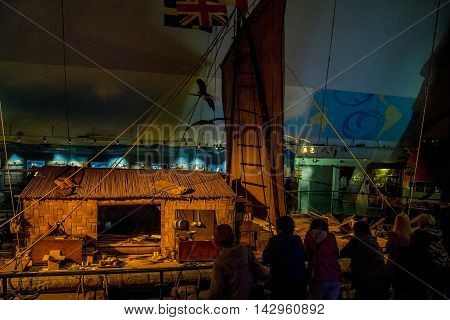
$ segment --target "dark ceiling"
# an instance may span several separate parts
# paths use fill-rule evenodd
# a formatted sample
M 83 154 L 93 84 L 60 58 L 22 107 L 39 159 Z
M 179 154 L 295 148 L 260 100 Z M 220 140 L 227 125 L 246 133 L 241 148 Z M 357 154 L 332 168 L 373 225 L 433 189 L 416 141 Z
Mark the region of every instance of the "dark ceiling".
M 152 100 L 162 102 L 195 64 L 215 35 L 196 30 L 182 30 L 163 26 L 163 0 L 64 0 L 64 26 L 66 42 L 98 65 L 92 63 L 70 48 L 66 48 L 67 80 L 67 103 L 65 102 L 63 45 L 53 36 L 62 38 L 62 13 L 61 0 L 0 0 L 0 94 L 5 116 L 7 134 L 30 136 L 67 136 L 67 116 L 71 136 L 86 135 L 114 136 L 148 108 Z M 368 56 L 331 83 L 329 87 L 341 90 L 393 95 L 414 98 L 419 91 L 423 79 L 420 72 L 430 53 L 436 14 L 429 14 L 436 8 L 437 0 L 388 0 L 374 1 L 344 0 L 337 3 L 332 52 L 330 56 L 330 77 L 337 75 L 363 57 Z M 334 0 L 288 0 L 286 16 L 286 61 L 304 81 L 307 87 L 314 88 L 324 82 L 329 52 Z M 186 94 L 195 90 L 193 82 L 169 108 L 172 115 L 164 114 L 159 123 L 174 123 L 176 118 L 182 118 L 196 100 Z M 286 106 L 296 106 L 288 109 L 286 117 L 294 116 L 302 110 L 303 104 L 295 104 L 304 94 L 291 77 L 286 73 Z M 438 41 L 447 29 L 450 4 L 439 11 Z M 209 90 L 220 100 L 220 72 Z M 217 64 L 221 61 L 231 40 L 228 36 L 220 50 Z M 201 68 L 197 76 L 204 76 L 207 68 Z M 212 113 L 205 109 L 202 117 L 211 117 Z

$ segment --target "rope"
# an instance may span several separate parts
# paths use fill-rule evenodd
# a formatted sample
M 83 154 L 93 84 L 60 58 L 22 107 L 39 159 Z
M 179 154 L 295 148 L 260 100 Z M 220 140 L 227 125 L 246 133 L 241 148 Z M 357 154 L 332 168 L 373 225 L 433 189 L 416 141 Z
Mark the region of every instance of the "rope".
M 11 175 L 9 163 L 5 134 L 4 126 L 3 111 L 2 104 L 0 100 L 0 117 L 2 130 L 3 140 L 3 144 L 5 156 L 5 160 L 7 171 L 9 189 L 11 202 L 12 207 L 13 217 L 16 215 L 15 210 L 14 196 L 12 188 Z M 3 225 L 3 223 L 0 227 L 0 229 Z
M 329 50 L 326 73 L 326 77 L 324 89 L 324 94 L 323 101 L 322 110 L 325 114 L 326 95 L 328 86 L 329 72 L 331 61 L 331 56 L 333 40 L 334 36 L 335 20 L 336 16 L 337 0 L 334 0 L 334 5 L 332 23 L 330 38 L 329 49 Z M 322 129 L 323 118 L 321 115 L 320 123 L 318 140 L 318 144 L 320 144 Z
M 416 156 L 414 172 L 413 179 L 412 183 L 410 187 L 410 197 L 408 203 L 408 208 L 407 213 L 409 216 L 411 207 L 413 195 L 416 183 L 416 178 L 418 163 L 419 161 L 422 142 L 423 132 L 426 113 L 428 105 L 429 95 L 429 90 L 431 85 L 433 81 L 432 79 L 433 75 L 432 71 L 433 67 L 434 50 L 436 38 L 438 23 L 440 7 L 441 0 L 439 0 L 437 6 L 436 16 L 434 28 L 433 39 L 431 49 L 430 61 L 425 95 L 424 107 L 422 115 L 420 130 L 418 143 L 418 147 Z
M 106 300 L 109 300 L 109 282 L 108 277 L 105 273 L 103 280 L 105 281 L 103 281 L 103 285 L 105 293 Z
M 315 100 L 311 95 L 303 84 L 293 71 L 286 61 L 286 68 L 291 72 L 295 79 L 300 85 L 305 92 L 308 97 L 311 101 L 314 107 L 319 111 L 330 126 L 338 138 L 355 161 L 360 169 L 362 170 L 367 178 L 372 184 L 375 188 L 379 194 L 381 198 L 392 210 L 396 214 L 395 210 L 389 202 L 387 198 L 376 185 L 373 180 L 356 157 L 342 137 L 326 115 L 321 109 Z
M 68 213 L 46 232 L 39 237 L 38 237 L 36 241 L 31 244 L 21 252 L 18 253 L 12 260 L 1 267 L 0 270 L 2 270 L 21 257 L 27 252 L 33 248 L 37 243 L 49 235 L 54 231 L 58 229 L 71 215 L 77 208 L 81 206 L 84 201 L 100 186 L 106 179 L 117 167 L 121 162 L 134 148 L 138 144 L 140 140 L 148 131 L 155 122 L 159 119 L 163 112 L 161 112 L 155 116 L 153 123 L 144 130 L 135 138 L 135 142 L 129 147 L 125 154 L 118 158 L 114 163 L 111 168 L 102 178 L 74 208 Z
M 63 55 L 64 77 L 64 100 L 66 115 L 67 133 L 68 149 L 69 161 L 71 157 L 70 131 L 69 120 L 68 94 L 67 93 L 67 69 L 66 56 L 65 35 L 65 28 L 64 7 L 64 0 L 61 0 L 61 11 L 62 31 L 62 35 Z
M 38 238 L 35 242 L 31 244 L 21 252 L 18 253 L 12 260 L 1 267 L 0 270 L 2 270 L 21 257 L 30 250 L 40 241 L 49 235 L 63 224 L 70 216 L 103 182 L 116 168 L 120 163 L 133 149 L 137 145 L 141 139 L 159 119 L 163 113 L 164 108 L 160 108 L 154 118 L 154 121 L 143 130 L 142 133 L 136 136 L 135 140 L 125 154 L 118 158 L 115 162 L 112 167 L 100 181 L 72 210 L 50 229 Z M 204 53 L 199 62 L 184 79 L 179 86 L 168 99 L 164 105 L 165 106 L 172 102 L 182 91 L 189 82 L 193 75 L 197 72 L 201 65 L 217 43 L 217 37 L 205 53 Z M 40 201 L 35 201 L 34 203 L 21 212 L 22 213 L 29 208 L 30 208 Z M 41 198 L 42 199 L 49 195 L 56 187 Z M 222 28 L 219 33 L 223 32 L 228 28 Z M 139 120 L 147 115 L 147 112 L 141 116 Z M 74 176 L 71 174 L 65 181 Z M 3 225 L 11 221 L 11 219 L 6 221 Z M 117 137 L 109 146 L 117 140 Z M 77 170 L 79 172 L 84 166 Z
M 200 57 L 197 63 L 184 79 L 180 83 L 175 89 L 165 102 L 159 109 L 162 110 L 168 105 L 183 91 L 185 87 L 193 76 L 198 70 L 200 68 L 206 57 L 213 48 L 217 43 L 217 39 L 214 39 L 207 51 Z M 80 167 L 72 174 L 67 177 L 63 182 L 67 182 L 108 149 L 121 137 L 135 126 L 143 119 L 149 115 L 153 110 L 153 106 L 156 105 L 156 102 L 152 101 L 152 106 L 148 109 L 132 123 L 126 128 L 114 139 L 107 145 L 103 148 L 93 157 Z M 17 215 L 22 214 L 33 207 L 38 203 L 43 200 L 55 190 L 59 187 L 55 186 L 54 188 L 49 191 L 44 195 L 16 214 Z M 0 228 L 4 226 L 12 221 L 14 217 L 13 217 L 0 224 Z M 219 31 L 219 34 L 226 29 L 224 28 Z M 83 57 L 86 57 L 80 53 Z

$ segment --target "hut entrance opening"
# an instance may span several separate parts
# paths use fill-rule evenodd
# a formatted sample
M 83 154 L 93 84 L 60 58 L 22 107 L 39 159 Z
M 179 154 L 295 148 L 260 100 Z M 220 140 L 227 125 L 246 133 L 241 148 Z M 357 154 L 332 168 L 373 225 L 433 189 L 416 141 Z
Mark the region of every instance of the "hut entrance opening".
M 158 205 L 125 205 L 103 206 L 99 206 L 98 229 L 99 235 L 126 235 L 130 237 L 142 235 L 161 235 L 161 213 Z

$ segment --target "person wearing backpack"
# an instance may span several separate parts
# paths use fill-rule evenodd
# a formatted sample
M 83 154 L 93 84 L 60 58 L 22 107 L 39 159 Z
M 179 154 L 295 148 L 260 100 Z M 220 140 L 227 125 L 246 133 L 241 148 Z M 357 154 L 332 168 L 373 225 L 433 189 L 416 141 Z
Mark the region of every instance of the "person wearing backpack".
M 328 232 L 328 223 L 322 219 L 314 219 L 311 223 L 310 228 L 305 237 L 305 249 L 308 260 L 308 267 L 310 279 L 309 286 L 309 298 L 315 300 L 335 300 L 339 298 L 341 285 L 341 269 L 338 261 L 339 257 L 339 251 L 336 239 L 333 234 Z
M 270 291 L 269 298 L 275 300 L 282 300 L 307 299 L 307 286 L 305 264 L 305 254 L 303 244 L 300 236 L 294 234 L 295 225 L 293 219 L 288 216 L 284 216 L 277 219 L 276 226 L 277 234 L 271 237 L 263 253 L 262 260 L 263 264 L 270 266 L 270 271 L 268 285 Z

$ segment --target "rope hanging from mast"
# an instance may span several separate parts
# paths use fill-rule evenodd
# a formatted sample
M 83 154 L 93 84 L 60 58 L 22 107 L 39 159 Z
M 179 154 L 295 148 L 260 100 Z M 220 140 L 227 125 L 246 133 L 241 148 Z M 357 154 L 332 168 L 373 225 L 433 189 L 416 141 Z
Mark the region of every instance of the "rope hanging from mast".
M 428 105 L 429 95 L 429 90 L 431 85 L 433 81 L 433 64 L 437 31 L 441 0 L 439 0 L 437 5 L 436 16 L 434 27 L 433 37 L 429 62 L 429 68 L 428 73 L 426 79 L 426 86 L 425 95 L 424 108 L 422 114 L 419 136 L 418 142 L 418 146 L 416 155 L 414 171 L 412 182 L 410 182 L 410 193 L 407 212 L 409 216 L 413 197 L 413 195 L 416 183 L 416 179 L 417 169 L 419 161 L 422 142 L 423 132 L 426 114 Z
M 326 102 L 326 98 L 328 86 L 329 75 L 329 71 L 331 63 L 331 59 L 332 47 L 334 35 L 335 22 L 336 16 L 337 0 L 334 0 L 333 16 L 330 37 L 329 50 L 327 63 L 326 74 L 325 84 L 324 88 L 323 99 L 322 108 L 322 112 L 326 114 L 326 108 L 325 110 Z M 323 121 L 323 117 L 321 114 L 318 140 L 318 144 L 320 144 L 322 129 Z
M 66 116 L 67 134 L 68 155 L 69 161 L 71 158 L 71 144 L 69 118 L 68 94 L 67 81 L 67 64 L 65 34 L 65 27 L 64 4 L 64 0 L 61 0 L 61 13 L 62 35 L 63 56 L 64 76 L 64 103 Z
M 0 102 L 0 116 L 2 132 L 3 140 L 3 144 L 5 159 L 5 163 L 7 171 L 6 173 L 8 178 L 9 191 L 10 195 L 11 205 L 13 216 L 13 218 L 16 214 L 14 199 L 14 195 L 12 187 L 11 175 L 9 161 L 7 149 L 5 133 L 4 126 L 3 110 L 1 100 Z
M 286 63 L 287 70 L 288 69 L 305 92 L 307 96 L 311 101 L 314 107 L 321 113 L 323 117 L 330 126 L 347 151 L 348 151 L 352 158 L 354 159 L 358 166 L 363 172 L 370 182 L 375 188 L 384 202 L 388 205 L 395 215 L 397 214 L 396 211 L 390 203 L 387 198 L 376 185 L 374 181 L 370 176 L 356 157 L 353 152 L 334 126 L 315 100 L 311 95 L 303 84 L 294 72 L 287 62 Z
M 211 45 L 205 53 L 200 58 L 183 80 L 179 83 L 159 109 L 162 110 L 173 102 L 175 98 L 179 96 L 191 79 L 199 69 L 204 61 L 219 39 L 221 34 L 226 31 L 226 28 L 222 28 L 219 32 L 219 36 L 214 39 Z M 65 179 L 63 182 L 67 182 L 112 146 L 126 133 L 137 125 L 145 118 L 149 116 L 154 109 L 154 102 L 150 107 L 126 128 L 109 143 L 96 154 Z M 34 207 L 38 203 L 47 197 L 59 187 L 55 186 L 40 198 L 36 200 L 15 215 L 20 215 Z M 13 217 L 0 224 L 0 228 L 11 222 L 14 217 Z M 65 44 L 84 57 L 85 56 L 74 48 L 67 44 Z M 114 75 L 107 72 L 105 68 L 104 71 L 114 77 Z M 99 67 L 99 65 L 88 59 L 90 61 Z

